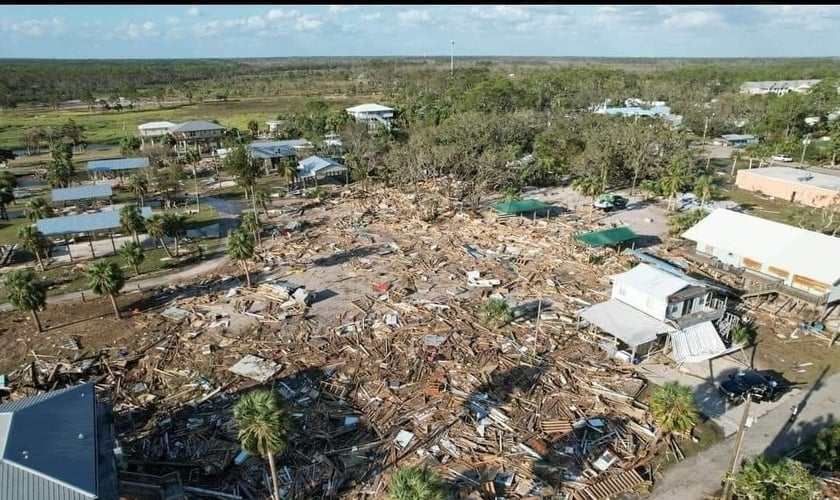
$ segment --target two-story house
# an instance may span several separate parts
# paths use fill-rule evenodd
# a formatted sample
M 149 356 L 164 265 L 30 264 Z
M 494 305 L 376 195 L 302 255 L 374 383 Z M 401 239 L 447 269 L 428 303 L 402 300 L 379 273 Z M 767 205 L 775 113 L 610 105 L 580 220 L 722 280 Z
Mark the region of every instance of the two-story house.
M 376 124 L 382 125 L 389 130 L 391 129 L 394 116 L 394 109 L 389 107 L 377 104 L 369 103 L 346 108 L 346 112 L 352 116 L 358 122 L 368 122 L 372 127 Z
M 602 347 L 614 353 L 624 351 L 624 357 L 635 360 L 637 355 L 647 355 L 657 348 L 664 337 L 669 336 L 679 361 L 704 359 L 723 351 L 725 347 L 713 323 L 723 317 L 727 304 L 714 296 L 713 290 L 693 280 L 678 276 L 647 264 L 640 264 L 630 270 L 612 277 L 611 300 L 593 305 L 580 311 L 579 318 L 611 337 L 613 342 L 601 342 Z
M 147 141 L 153 146 L 157 140 L 158 145 L 162 142 L 165 136 L 170 133 L 170 130 L 178 126 L 177 124 L 166 121 L 156 121 L 142 124 L 138 126 L 141 142 L 141 148 L 145 146 Z
M 170 129 L 170 132 L 176 141 L 176 148 L 183 151 L 192 147 L 212 146 L 221 147 L 224 137 L 225 131 L 225 127 L 215 123 L 207 121 L 198 120 L 185 122 Z

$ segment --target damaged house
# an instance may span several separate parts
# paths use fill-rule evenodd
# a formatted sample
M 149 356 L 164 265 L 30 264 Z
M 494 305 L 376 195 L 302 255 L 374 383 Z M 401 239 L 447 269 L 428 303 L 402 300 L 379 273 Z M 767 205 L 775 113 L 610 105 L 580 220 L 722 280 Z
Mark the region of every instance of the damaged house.
M 598 345 L 617 358 L 635 362 L 638 356 L 646 356 L 663 346 L 670 349 L 670 356 L 679 363 L 701 361 L 722 354 L 726 349 L 714 323 L 724 317 L 726 310 L 726 301 L 716 298 L 713 290 L 697 280 L 679 276 L 643 263 L 626 272 L 612 276 L 613 285 L 610 300 L 596 304 L 579 311 L 578 323 L 582 321 L 606 334 L 612 341 L 606 339 Z

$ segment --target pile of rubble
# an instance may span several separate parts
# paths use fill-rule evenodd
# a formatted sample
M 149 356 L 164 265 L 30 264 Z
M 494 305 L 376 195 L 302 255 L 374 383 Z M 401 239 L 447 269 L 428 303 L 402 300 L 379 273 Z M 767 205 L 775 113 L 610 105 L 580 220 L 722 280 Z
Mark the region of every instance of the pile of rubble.
M 215 276 L 194 284 L 163 288 L 127 321 L 138 334 L 132 344 L 89 355 L 73 340 L 55 357 L 40 357 L 10 375 L 13 399 L 89 379 L 111 390 L 126 467 L 134 473 L 162 476 L 177 470 L 184 484 L 241 498 L 257 498 L 271 487 L 263 458 L 248 456 L 238 445 L 231 409 L 238 395 L 254 386 L 271 385 L 287 403 L 294 423 L 290 446 L 278 459 L 278 475 L 285 498 L 381 495 L 394 468 L 417 461 L 427 462 L 465 495 L 497 494 L 510 498 L 553 497 L 600 499 L 649 485 L 654 475 L 650 464 L 659 453 L 679 453 L 679 448 L 654 428 L 648 408 L 638 399 L 646 382 L 599 350 L 596 341 L 575 329 L 575 313 L 581 307 L 603 299 L 606 276 L 627 266 L 624 255 L 610 255 L 595 274 L 588 263 L 589 255 L 570 238 L 578 219 L 496 221 L 463 215 L 435 224 L 402 217 L 399 200 L 381 196 L 376 208 L 364 207 L 330 225 L 318 225 L 282 236 L 260 256 L 264 264 L 256 286 L 248 290 L 232 277 Z M 316 315 L 322 292 L 295 283 L 314 268 L 339 269 L 367 288 L 347 302 L 353 306 L 334 315 Z M 489 298 L 500 298 L 511 306 L 513 320 L 494 323 L 482 307 Z

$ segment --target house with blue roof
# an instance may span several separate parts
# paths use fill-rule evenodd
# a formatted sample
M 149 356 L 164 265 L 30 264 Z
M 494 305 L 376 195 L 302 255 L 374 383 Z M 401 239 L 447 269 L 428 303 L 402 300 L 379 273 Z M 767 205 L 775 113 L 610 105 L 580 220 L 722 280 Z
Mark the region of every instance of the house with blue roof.
M 94 384 L 87 383 L 37 395 L 16 401 L 0 404 L 0 500 L 116 500 L 119 496 L 119 482 L 115 451 L 117 446 L 112 420 L 110 401 L 96 392 Z

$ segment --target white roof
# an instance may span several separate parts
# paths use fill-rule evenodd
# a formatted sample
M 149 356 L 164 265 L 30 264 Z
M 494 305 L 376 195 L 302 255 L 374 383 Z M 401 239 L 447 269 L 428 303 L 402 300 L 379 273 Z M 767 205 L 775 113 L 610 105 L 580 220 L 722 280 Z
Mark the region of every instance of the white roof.
M 738 176 L 751 176 L 749 175 L 764 177 L 780 180 L 795 184 L 806 185 L 833 191 L 840 191 L 840 177 L 835 175 L 831 175 L 818 172 L 814 172 L 790 167 L 778 166 L 774 167 L 770 167 L 750 169 L 742 169 L 738 171 Z
M 628 287 L 645 292 L 647 296 L 662 300 L 667 300 L 670 296 L 692 284 L 674 275 L 658 269 L 646 264 L 642 263 L 630 270 L 623 273 L 612 276 L 613 281 L 626 285 Z
M 832 286 L 840 283 L 840 238 L 819 233 L 725 209 L 716 209 L 681 236 L 685 239 L 700 243 L 788 271 L 793 274 L 812 279 Z
M 150 122 L 139 125 L 138 129 L 142 130 L 159 129 L 167 129 L 172 128 L 176 126 L 176 124 L 171 122 L 165 121 L 157 121 L 153 122 Z
M 677 331 L 670 334 L 673 350 L 670 356 L 679 363 L 692 363 L 701 362 L 717 356 L 724 352 L 726 348 L 711 320 Z
M 393 111 L 393 108 L 388 107 L 377 104 L 370 103 L 366 104 L 358 105 L 345 110 L 352 113 L 363 112 L 372 112 L 389 111 Z
M 593 305 L 579 312 L 581 318 L 632 347 L 640 345 L 656 340 L 658 334 L 668 333 L 674 330 L 672 327 L 616 299 L 611 299 L 605 302 Z

